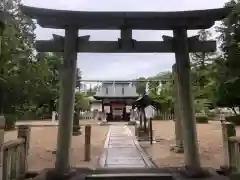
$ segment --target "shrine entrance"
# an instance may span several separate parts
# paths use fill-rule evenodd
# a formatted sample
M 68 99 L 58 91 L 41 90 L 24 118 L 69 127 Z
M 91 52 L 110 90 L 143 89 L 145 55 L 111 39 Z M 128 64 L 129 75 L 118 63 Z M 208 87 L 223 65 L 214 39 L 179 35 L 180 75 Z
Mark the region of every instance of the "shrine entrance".
M 77 52 L 82 53 L 86 52 L 91 53 L 97 52 L 108 53 L 175 53 L 176 62 L 175 66 L 176 80 L 177 87 L 176 88 L 177 99 L 176 110 L 180 115 L 176 120 L 179 130 L 182 130 L 184 150 L 184 158 L 186 167 L 197 171 L 201 168 L 199 156 L 199 150 L 197 142 L 196 126 L 190 77 L 190 65 L 189 52 L 214 52 L 216 49 L 216 41 L 199 41 L 199 36 L 187 37 L 187 30 L 202 29 L 207 29 L 214 25 L 214 22 L 222 19 L 230 13 L 231 9 L 227 8 L 193 11 L 171 12 L 82 12 L 59 10 L 54 10 L 22 6 L 22 11 L 27 15 L 36 20 L 41 27 L 46 28 L 65 29 L 65 36 L 53 35 L 53 40 L 36 41 L 36 48 L 38 52 L 64 52 L 64 59 L 63 66 L 61 70 L 60 103 L 60 115 L 55 171 L 63 174 L 70 171 L 70 163 L 69 159 L 70 153 L 72 130 L 74 99 L 76 76 L 76 68 Z M 102 29 L 109 30 L 120 29 L 121 35 L 117 42 L 109 41 L 89 41 L 90 36 L 86 36 L 78 37 L 78 29 L 89 29 L 98 30 Z M 167 36 L 162 37 L 163 41 L 138 41 L 132 38 L 132 30 L 173 30 L 173 37 Z
M 105 113 L 106 119 L 107 122 L 111 121 L 118 122 L 129 121 L 130 119 L 130 111 L 132 106 L 135 101 L 139 96 L 136 91 L 136 87 L 132 85 L 132 81 L 116 81 L 112 80 L 114 81 L 100 81 L 101 85 L 95 95 L 93 96 L 96 100 L 101 101 L 102 105 L 101 111 Z M 86 82 L 86 79 L 82 81 Z

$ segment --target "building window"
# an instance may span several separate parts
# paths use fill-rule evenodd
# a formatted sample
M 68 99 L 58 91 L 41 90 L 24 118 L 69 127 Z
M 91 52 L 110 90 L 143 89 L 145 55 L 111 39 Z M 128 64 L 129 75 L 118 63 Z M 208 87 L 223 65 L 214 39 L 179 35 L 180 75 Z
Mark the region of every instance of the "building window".
M 122 87 L 122 94 L 124 94 L 124 87 Z
M 106 87 L 106 94 L 108 94 L 108 87 Z

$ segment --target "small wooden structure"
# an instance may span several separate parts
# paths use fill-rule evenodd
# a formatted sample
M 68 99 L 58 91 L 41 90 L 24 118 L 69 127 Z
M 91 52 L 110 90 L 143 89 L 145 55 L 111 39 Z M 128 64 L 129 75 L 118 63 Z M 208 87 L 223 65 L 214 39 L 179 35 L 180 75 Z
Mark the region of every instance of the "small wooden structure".
M 153 106 L 157 104 L 157 103 L 150 98 L 147 94 L 144 94 L 143 96 L 137 99 L 133 106 L 133 110 L 135 108 L 137 108 L 139 112 L 139 123 L 136 124 L 135 129 L 135 134 L 137 137 L 139 141 L 150 141 L 152 144 L 153 138 L 152 120 L 151 118 L 149 119 L 146 118 L 145 109 L 145 108 L 149 106 Z

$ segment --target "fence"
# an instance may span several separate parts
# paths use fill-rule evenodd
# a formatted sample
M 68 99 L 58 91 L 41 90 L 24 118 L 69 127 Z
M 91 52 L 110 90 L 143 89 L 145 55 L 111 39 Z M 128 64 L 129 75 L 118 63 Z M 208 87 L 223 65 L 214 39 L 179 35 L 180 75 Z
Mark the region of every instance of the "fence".
M 163 112 L 159 110 L 155 112 L 155 114 L 154 119 L 157 120 L 174 120 L 174 113 L 170 112 Z
M 225 168 L 229 168 L 235 171 L 240 171 L 240 137 L 236 136 L 235 124 L 230 122 L 226 122 L 222 121 L 222 130 L 223 138 L 224 156 L 224 166 Z
M 236 137 L 229 137 L 229 146 L 230 156 L 229 154 L 230 167 L 231 167 L 235 170 L 239 172 L 240 170 L 240 137 L 234 136 Z
M 156 110 L 154 119 L 157 120 L 174 120 L 174 113 L 170 112 L 167 112 L 157 111 Z M 81 114 L 81 119 L 95 119 L 93 113 L 91 112 L 86 112 Z
M 27 170 L 27 158 L 29 147 L 30 129 L 27 125 L 22 125 L 18 127 L 18 134 L 16 139 L 14 140 L 10 140 L 6 142 L 4 142 L 4 134 L 5 120 L 3 116 L 1 116 L 0 118 L 0 122 L 1 149 L 1 154 L 2 162 L 1 175 L 2 180 L 23 179 Z

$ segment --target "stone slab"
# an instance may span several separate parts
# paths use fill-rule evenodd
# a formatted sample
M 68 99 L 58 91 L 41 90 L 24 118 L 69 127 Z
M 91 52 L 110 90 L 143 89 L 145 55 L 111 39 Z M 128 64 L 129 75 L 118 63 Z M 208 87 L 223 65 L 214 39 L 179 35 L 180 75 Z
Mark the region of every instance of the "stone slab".
M 127 148 L 131 146 L 129 145 L 119 145 L 121 144 L 117 145 L 111 145 L 110 143 L 109 148 L 117 148 L 115 147 L 120 148 Z
M 145 164 L 143 160 L 141 159 L 133 159 L 123 158 L 119 157 L 121 158 L 115 159 L 108 158 L 106 162 L 107 165 L 112 164 L 130 164 L 134 165 L 137 164 L 141 164 L 145 166 Z
M 136 149 L 128 148 L 109 148 L 107 151 L 108 157 L 134 157 L 136 156 L 141 157 L 139 153 Z
M 106 164 L 105 167 L 110 168 L 135 168 L 148 167 L 144 164 Z
M 143 160 L 143 158 L 141 157 L 120 157 L 122 159 L 136 160 Z M 112 160 L 116 159 L 119 159 L 119 157 L 118 157 L 114 157 L 109 159 L 114 159 Z
M 108 138 L 107 136 L 105 146 L 106 150 L 104 154 L 105 154 L 105 158 L 104 163 L 101 167 L 110 168 L 144 168 L 148 167 L 148 164 L 142 156 L 142 152 L 140 152 L 139 148 L 136 144 L 136 139 L 132 135 L 131 131 L 130 130 L 127 126 L 121 125 L 123 126 L 117 126 L 111 125 L 109 129 Z

